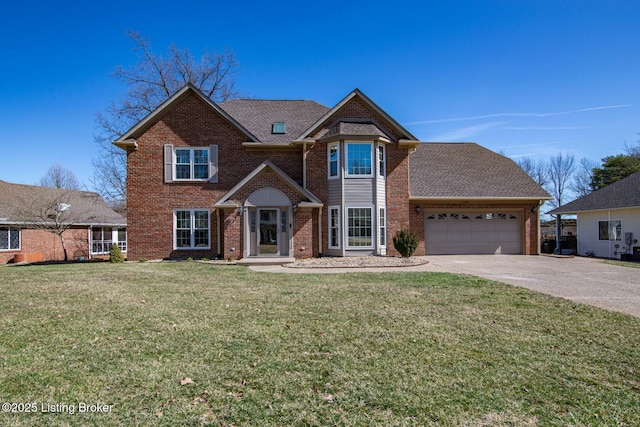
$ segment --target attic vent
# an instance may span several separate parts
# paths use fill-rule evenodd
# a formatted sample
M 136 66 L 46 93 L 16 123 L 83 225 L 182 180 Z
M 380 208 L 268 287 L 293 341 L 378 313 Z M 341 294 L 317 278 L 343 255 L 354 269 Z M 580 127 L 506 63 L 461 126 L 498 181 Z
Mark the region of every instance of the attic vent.
M 272 134 L 282 134 L 286 133 L 286 127 L 285 122 L 276 122 L 272 124 Z

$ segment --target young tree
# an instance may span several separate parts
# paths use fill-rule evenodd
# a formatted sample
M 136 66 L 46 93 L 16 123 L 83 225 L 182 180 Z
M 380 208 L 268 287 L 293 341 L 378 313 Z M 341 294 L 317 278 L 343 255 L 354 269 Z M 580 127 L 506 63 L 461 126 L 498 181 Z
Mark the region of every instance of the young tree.
M 64 253 L 64 260 L 68 261 L 67 244 L 64 234 L 66 230 L 70 229 L 79 224 L 91 223 L 95 217 L 91 210 L 91 206 L 94 202 L 93 196 L 97 198 L 98 194 L 64 189 L 48 189 L 32 186 L 25 186 L 22 192 L 16 199 L 14 208 L 25 227 L 43 230 L 54 234 L 59 237 Z
M 50 167 L 42 178 L 38 181 L 38 185 L 45 187 L 73 190 L 80 190 L 81 186 L 78 180 L 73 172 L 63 167 L 59 164 L 55 164 Z
M 121 100 L 110 104 L 103 113 L 96 116 L 97 132 L 95 140 L 99 148 L 99 157 L 93 160 L 94 172 L 93 184 L 99 193 L 109 201 L 122 203 L 126 198 L 126 152 L 110 144 L 189 82 L 217 103 L 238 95 L 235 91 L 235 75 L 239 69 L 239 64 L 231 51 L 227 50 L 221 53 L 205 51 L 198 60 L 186 49 L 180 49 L 174 45 L 170 45 L 165 55 L 159 55 L 153 52 L 148 41 L 135 31 L 126 34 L 134 43 L 136 51 L 139 55 L 139 62 L 130 68 L 117 66 L 112 76 L 126 85 L 127 89 Z

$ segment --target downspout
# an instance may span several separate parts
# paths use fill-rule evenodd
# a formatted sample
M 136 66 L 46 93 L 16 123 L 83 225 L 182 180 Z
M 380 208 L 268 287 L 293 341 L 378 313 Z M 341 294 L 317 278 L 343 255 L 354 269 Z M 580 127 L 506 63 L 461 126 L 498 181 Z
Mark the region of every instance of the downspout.
M 91 231 L 92 227 L 90 225 L 87 229 L 87 242 L 88 254 L 87 259 L 90 260 L 91 260 L 92 255 L 91 236 Z
M 318 208 L 319 213 L 318 218 L 318 229 L 319 253 L 319 257 L 322 257 L 323 242 L 322 237 L 322 209 L 324 208 L 320 207 L 322 208 Z
M 561 246 L 560 242 L 561 232 L 561 214 L 557 214 L 556 217 L 556 245 L 555 252 L 557 255 L 561 255 Z
M 614 258 L 612 257 L 612 253 L 611 226 L 611 212 L 609 209 L 608 214 L 608 220 L 607 224 L 608 228 L 607 232 L 608 236 L 608 258 Z
M 307 179 L 307 170 L 306 166 L 307 150 L 307 143 L 303 141 L 303 188 L 307 190 L 307 183 L 306 185 Z
M 216 256 L 221 256 L 222 254 L 220 248 L 221 250 L 221 234 L 220 213 L 220 209 L 216 208 L 217 229 L 217 233 L 216 231 L 217 237 L 217 251 Z

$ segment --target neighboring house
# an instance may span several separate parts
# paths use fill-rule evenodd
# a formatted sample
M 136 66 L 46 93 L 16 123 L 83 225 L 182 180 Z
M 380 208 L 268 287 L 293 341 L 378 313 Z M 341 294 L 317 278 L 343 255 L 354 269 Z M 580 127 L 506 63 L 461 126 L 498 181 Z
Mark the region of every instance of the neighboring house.
M 575 200 L 548 213 L 551 214 L 577 214 L 577 234 L 578 254 L 609 258 L 621 258 L 621 254 L 632 254 L 635 248 L 640 248 L 637 241 L 640 237 L 640 171 Z
M 216 104 L 192 85 L 187 85 L 113 143 L 127 151 L 127 204 L 129 235 L 128 259 L 187 258 L 243 258 L 278 257 L 282 259 L 335 256 L 396 254 L 391 238 L 402 228 L 411 228 L 421 241 L 415 255 L 442 253 L 504 253 L 535 254 L 539 252 L 539 205 L 550 196 L 512 161 L 475 144 L 442 144 L 421 142 L 359 90 L 354 90 L 331 109 L 312 101 L 287 101 L 238 99 Z
M 125 253 L 127 249 L 127 238 L 126 219 L 111 209 L 97 193 L 17 184 L 0 181 L 0 264 L 25 261 L 51 261 L 64 259 L 64 252 L 59 235 L 44 229 L 59 230 L 64 238 L 69 260 L 82 258 L 86 259 L 107 255 L 114 241 Z

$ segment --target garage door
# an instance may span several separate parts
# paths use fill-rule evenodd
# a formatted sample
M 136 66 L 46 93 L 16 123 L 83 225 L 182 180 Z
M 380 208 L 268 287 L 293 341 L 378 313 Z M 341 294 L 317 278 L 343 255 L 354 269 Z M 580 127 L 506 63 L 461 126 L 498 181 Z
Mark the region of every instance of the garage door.
M 425 211 L 425 241 L 427 254 L 522 254 L 521 244 L 522 214 L 518 212 L 506 211 L 475 211 Z

